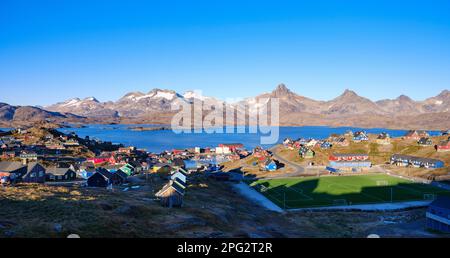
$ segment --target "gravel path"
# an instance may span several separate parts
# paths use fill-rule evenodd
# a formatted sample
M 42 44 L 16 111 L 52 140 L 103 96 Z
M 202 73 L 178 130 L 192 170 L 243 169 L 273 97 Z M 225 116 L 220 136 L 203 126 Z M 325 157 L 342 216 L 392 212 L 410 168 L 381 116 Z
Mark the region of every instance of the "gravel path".
M 245 183 L 241 182 L 237 184 L 233 184 L 233 186 L 236 190 L 249 199 L 256 202 L 257 203 L 269 210 L 271 210 L 277 212 L 285 212 L 281 208 L 276 205 L 271 201 L 257 191 L 252 188 L 248 185 Z

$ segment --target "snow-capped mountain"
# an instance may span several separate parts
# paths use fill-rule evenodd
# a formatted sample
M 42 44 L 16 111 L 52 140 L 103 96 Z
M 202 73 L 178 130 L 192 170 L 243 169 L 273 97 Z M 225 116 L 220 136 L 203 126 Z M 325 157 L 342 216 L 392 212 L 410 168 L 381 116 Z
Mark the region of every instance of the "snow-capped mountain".
M 296 94 L 287 88 L 284 84 L 280 84 L 271 92 L 262 94 L 234 103 L 225 103 L 229 107 L 235 107 L 239 105 L 246 108 L 247 114 L 255 114 L 258 108 L 264 107 L 269 100 L 275 98 L 279 100 L 280 121 L 284 119 L 288 123 L 299 121 L 303 122 L 311 120 L 316 121 L 327 119 L 336 119 L 345 117 L 346 121 L 357 121 L 364 117 L 383 117 L 391 119 L 394 117 L 418 115 L 435 113 L 450 112 L 450 91 L 444 90 L 438 95 L 422 101 L 416 101 L 406 96 L 402 95 L 395 99 L 387 99 L 374 102 L 369 99 L 360 96 L 352 90 L 346 90 L 339 96 L 329 101 L 319 101 Z M 82 99 L 76 98 L 45 107 L 46 110 L 66 113 L 70 112 L 77 115 L 94 118 L 102 118 L 139 119 L 136 121 L 145 121 L 160 117 L 164 114 L 165 119 L 175 112 L 172 108 L 184 104 L 203 103 L 203 110 L 211 110 L 211 106 L 223 105 L 224 101 L 213 97 L 205 96 L 199 91 L 190 91 L 180 94 L 172 90 L 160 89 L 154 89 L 146 93 L 140 92 L 129 92 L 116 101 L 101 102 L 92 97 Z M 243 114 L 239 110 L 237 114 Z

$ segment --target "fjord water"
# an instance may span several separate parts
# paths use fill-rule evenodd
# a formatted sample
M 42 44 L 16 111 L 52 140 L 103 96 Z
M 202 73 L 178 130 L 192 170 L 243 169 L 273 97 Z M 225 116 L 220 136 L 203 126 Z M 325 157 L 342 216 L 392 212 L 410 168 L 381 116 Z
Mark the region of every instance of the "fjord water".
M 255 133 L 248 133 L 248 127 L 245 133 L 218 133 L 210 134 L 205 132 L 199 133 L 176 133 L 171 130 L 137 131 L 128 128 L 136 126 L 150 127 L 156 125 L 106 125 L 92 124 L 82 128 L 64 128 L 60 130 L 66 133 L 74 132 L 81 137 L 86 137 L 97 138 L 104 141 L 110 141 L 114 143 L 121 143 L 127 146 L 135 146 L 151 152 L 160 152 L 166 150 L 191 148 L 196 146 L 201 147 L 214 147 L 221 143 L 242 143 L 248 149 L 252 149 L 257 146 L 268 147 L 273 145 L 261 145 L 260 140 L 261 136 L 266 136 L 269 134 Z M 356 131 L 363 130 L 369 133 L 377 134 L 383 132 L 389 133 L 393 137 L 403 136 L 407 130 L 398 130 L 378 128 L 366 129 L 351 127 L 304 126 L 301 127 L 280 127 L 279 132 L 278 143 L 282 142 L 286 137 L 296 139 L 300 137 L 321 139 L 329 137 L 333 133 L 340 134 L 344 133 L 348 130 Z M 439 131 L 430 131 L 430 135 L 437 135 Z

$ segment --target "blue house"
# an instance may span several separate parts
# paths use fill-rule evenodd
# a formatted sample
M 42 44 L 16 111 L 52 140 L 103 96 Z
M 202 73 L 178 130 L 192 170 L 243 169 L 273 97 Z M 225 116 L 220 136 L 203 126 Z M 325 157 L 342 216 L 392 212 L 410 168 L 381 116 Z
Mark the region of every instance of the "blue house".
M 441 131 L 441 135 L 450 135 L 450 129 L 446 130 Z
M 450 233 L 450 197 L 446 196 L 440 196 L 430 204 L 427 210 L 426 215 L 426 223 L 427 227 L 433 230 L 439 231 L 447 233 Z
M 357 131 L 359 132 L 355 132 L 353 136 L 353 140 L 356 141 L 368 141 L 369 139 L 367 133 L 363 131 Z
M 277 165 L 275 161 L 273 160 L 268 159 L 265 163 L 264 166 L 267 171 L 275 171 L 277 169 Z
M 320 145 L 320 148 L 325 149 L 330 149 L 332 146 L 333 145 L 329 142 L 325 141 Z
M 410 166 L 414 167 L 433 168 L 440 168 L 444 167 L 444 162 L 441 160 L 433 159 L 429 158 L 425 158 L 413 156 L 400 154 L 395 154 L 391 156 L 391 158 L 390 163 L 399 166 Z

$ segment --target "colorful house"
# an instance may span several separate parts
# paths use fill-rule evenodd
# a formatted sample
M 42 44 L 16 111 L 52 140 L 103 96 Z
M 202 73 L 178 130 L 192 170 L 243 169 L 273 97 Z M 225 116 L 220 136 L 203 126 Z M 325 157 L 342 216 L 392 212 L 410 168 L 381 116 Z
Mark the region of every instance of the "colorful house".
M 422 130 L 409 130 L 405 135 L 403 138 L 406 139 L 415 140 L 417 141 L 421 139 L 419 138 L 425 137 L 429 137 L 429 135 L 426 131 Z
M 76 179 L 76 175 L 77 176 L 74 170 L 70 168 L 63 168 L 55 167 L 51 167 L 46 169 L 46 180 L 55 181 L 67 181 Z
M 366 154 L 347 154 L 337 153 L 333 153 L 333 154 L 329 156 L 329 161 L 365 161 L 369 159 L 369 156 Z
M 42 165 L 36 162 L 31 162 L 27 164 L 23 164 L 20 162 L 9 162 L 5 161 L 0 163 L 0 179 L 4 182 L 14 182 L 37 183 L 45 183 L 46 169 Z
M 171 208 L 172 207 L 181 207 L 183 204 L 183 198 L 185 194 L 185 189 L 183 188 L 178 184 L 173 181 L 171 181 L 165 185 L 164 186 L 161 190 L 156 193 L 155 196 L 159 199 L 162 206 Z
M 303 158 L 313 158 L 315 156 L 315 152 L 311 149 L 306 147 L 307 146 L 301 146 L 299 150 L 299 155 Z
M 219 144 L 219 147 L 227 147 L 231 152 L 235 152 L 239 149 L 242 149 L 243 148 L 243 144 L 239 143 L 228 143 L 226 144 Z
M 433 143 L 431 139 L 427 137 L 423 137 L 419 139 L 418 144 L 418 145 L 423 146 L 432 146 Z
M 399 166 L 411 166 L 415 167 L 432 168 L 440 168 L 444 167 L 444 162 L 440 160 L 428 158 L 419 157 L 407 155 L 399 154 L 395 154 L 391 156 L 390 163 Z
M 126 164 L 119 169 L 123 172 L 128 176 L 130 176 L 134 174 L 135 168 L 130 164 L 128 163 Z
M 386 145 L 390 144 L 390 135 L 387 133 L 386 132 L 382 132 L 382 133 L 378 135 L 376 140 L 377 144 L 384 145 Z
M 171 169 L 171 166 L 167 164 L 161 163 L 156 163 L 158 164 L 154 164 L 152 168 L 152 172 L 155 173 L 170 173 Z
M 358 131 L 354 133 L 353 137 L 353 141 L 357 142 L 364 141 L 368 141 L 369 139 L 367 133 L 363 131 Z
M 341 170 L 347 170 L 358 171 L 362 169 L 368 168 L 372 165 L 367 154 L 341 154 L 335 153 L 329 156 L 329 163 L 328 167 L 329 167 Z
M 332 145 L 330 142 L 326 141 L 324 141 L 324 142 L 320 144 L 320 148 L 325 149 L 329 149 L 333 146 Z
M 273 171 L 277 170 L 277 165 L 275 161 L 271 159 L 269 159 L 265 161 L 264 166 L 265 170 L 269 171 Z
M 450 151 L 450 139 L 449 139 L 445 141 L 442 141 L 435 147 L 437 151 L 442 152 L 446 151 Z
M 185 183 L 187 182 L 187 172 L 184 170 L 180 169 L 179 168 L 176 172 L 171 175 L 171 179 L 174 180 L 176 179 L 174 178 L 178 178 Z

